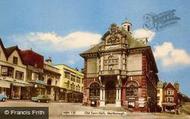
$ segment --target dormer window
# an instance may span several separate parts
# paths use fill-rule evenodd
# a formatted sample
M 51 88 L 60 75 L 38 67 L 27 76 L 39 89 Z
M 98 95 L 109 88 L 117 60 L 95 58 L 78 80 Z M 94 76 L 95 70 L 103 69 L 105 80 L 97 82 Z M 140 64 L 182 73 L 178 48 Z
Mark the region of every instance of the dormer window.
M 14 55 L 13 60 L 13 64 L 18 64 L 18 57 L 15 57 Z

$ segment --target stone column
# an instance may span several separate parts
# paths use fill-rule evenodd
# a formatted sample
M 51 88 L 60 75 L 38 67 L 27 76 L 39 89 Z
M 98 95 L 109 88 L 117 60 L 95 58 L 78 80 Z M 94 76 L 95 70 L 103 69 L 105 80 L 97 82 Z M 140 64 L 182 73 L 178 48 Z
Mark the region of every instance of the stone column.
M 64 94 L 65 94 L 65 100 L 64 98 L 65 102 L 68 102 L 68 95 L 66 90 Z
M 100 60 L 100 71 L 104 70 L 103 69 L 103 57 L 101 57 Z
M 18 87 L 18 93 L 19 97 L 17 98 L 21 99 L 21 87 Z
M 123 60 L 121 57 L 121 55 L 119 55 L 119 68 L 121 71 L 121 65 L 122 63 L 121 58 Z
M 104 99 L 103 98 L 103 94 L 102 96 L 103 92 L 101 88 L 100 89 L 100 100 Z
M 103 84 L 102 87 L 100 89 L 100 107 L 105 107 L 105 86 Z
M 121 107 L 121 84 L 119 83 L 121 83 L 120 79 L 121 81 L 119 74 L 117 77 L 118 83 L 116 87 L 116 102 L 115 100 L 116 104 L 115 106 L 117 107 Z
M 30 80 L 34 80 L 34 73 L 32 71 L 32 79 Z

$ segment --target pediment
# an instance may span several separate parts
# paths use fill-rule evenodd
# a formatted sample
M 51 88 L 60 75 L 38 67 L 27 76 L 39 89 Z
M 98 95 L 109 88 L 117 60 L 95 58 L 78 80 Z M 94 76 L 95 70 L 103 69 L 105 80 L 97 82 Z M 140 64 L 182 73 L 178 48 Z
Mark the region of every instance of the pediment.
M 127 34 L 125 30 L 115 24 L 112 24 L 109 29 L 110 30 L 106 32 L 102 38 L 102 39 L 105 43 L 103 44 L 109 45 L 113 45 L 121 43 L 123 43 L 127 44 Z

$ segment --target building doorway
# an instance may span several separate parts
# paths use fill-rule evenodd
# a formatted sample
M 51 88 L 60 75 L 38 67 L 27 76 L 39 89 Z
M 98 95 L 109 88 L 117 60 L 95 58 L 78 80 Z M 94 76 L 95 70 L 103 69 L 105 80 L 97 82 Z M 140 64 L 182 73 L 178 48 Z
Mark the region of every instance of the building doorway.
M 115 80 L 108 80 L 106 83 L 105 88 L 105 92 L 106 104 L 115 104 L 116 96 L 116 91 Z

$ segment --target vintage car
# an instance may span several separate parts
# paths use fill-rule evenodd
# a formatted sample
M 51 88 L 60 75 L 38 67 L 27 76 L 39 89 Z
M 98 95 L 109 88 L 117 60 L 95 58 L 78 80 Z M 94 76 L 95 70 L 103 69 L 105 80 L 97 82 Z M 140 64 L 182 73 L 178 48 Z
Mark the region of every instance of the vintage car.
M 51 99 L 46 95 L 39 95 L 36 97 L 32 97 L 32 99 L 31 100 L 35 102 L 46 102 L 46 103 L 50 102 Z
M 5 101 L 9 98 L 4 94 L 0 94 L 0 101 L 6 102 Z

